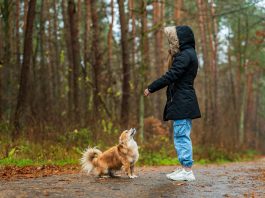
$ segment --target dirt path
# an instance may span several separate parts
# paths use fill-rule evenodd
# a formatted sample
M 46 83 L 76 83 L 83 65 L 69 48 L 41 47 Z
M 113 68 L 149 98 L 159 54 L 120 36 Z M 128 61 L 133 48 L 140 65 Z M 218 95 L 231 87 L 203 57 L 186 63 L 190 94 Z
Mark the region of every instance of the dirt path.
M 106 178 L 102 179 L 91 177 L 81 173 L 75 174 L 55 175 L 46 177 L 42 177 L 30 179 L 19 179 L 8 181 L 0 181 L 0 197 L 12 198 L 13 197 L 91 197 L 95 198 L 100 197 L 113 197 L 117 198 L 124 197 L 135 197 L 139 198 L 150 197 L 224 197 L 265 197 L 265 158 L 254 162 L 233 163 L 222 165 L 195 166 L 194 169 L 197 181 L 188 183 L 184 182 L 173 182 L 166 179 L 165 173 L 172 171 L 175 168 L 171 166 L 159 167 L 143 167 L 136 169 L 139 177 L 135 179 L 127 179 L 124 175 L 120 178 Z

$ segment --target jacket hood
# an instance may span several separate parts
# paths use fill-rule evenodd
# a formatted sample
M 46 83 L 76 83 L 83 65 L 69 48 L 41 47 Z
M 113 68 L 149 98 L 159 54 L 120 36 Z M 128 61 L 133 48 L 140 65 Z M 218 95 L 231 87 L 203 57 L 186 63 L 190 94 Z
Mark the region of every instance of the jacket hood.
M 194 35 L 192 29 L 188 26 L 176 26 L 176 31 L 179 42 L 179 49 L 182 50 L 189 48 L 194 48 L 195 50 L 195 40 Z
M 194 48 L 195 50 L 195 42 L 194 35 L 192 29 L 188 26 L 170 26 L 164 28 L 164 32 L 168 40 L 170 49 L 170 53 L 173 55 L 177 54 L 178 52 L 188 48 Z

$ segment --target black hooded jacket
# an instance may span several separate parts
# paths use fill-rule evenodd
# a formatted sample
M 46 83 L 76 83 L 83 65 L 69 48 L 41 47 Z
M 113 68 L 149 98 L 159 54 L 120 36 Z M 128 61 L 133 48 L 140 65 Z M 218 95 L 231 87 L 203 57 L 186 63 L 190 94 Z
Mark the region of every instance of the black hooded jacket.
M 193 86 L 194 84 L 194 80 L 197 74 L 198 65 L 198 61 L 195 49 L 195 42 L 194 35 L 190 27 L 186 26 L 176 26 L 177 36 L 179 40 L 179 46 L 180 52 L 174 55 L 173 60 L 172 66 L 170 68 L 163 76 L 156 80 L 148 86 L 148 90 L 152 93 L 161 89 L 168 86 L 167 91 L 167 100 L 164 112 L 163 118 L 166 122 L 168 120 L 189 119 L 193 119 L 201 117 L 201 115 L 195 91 Z

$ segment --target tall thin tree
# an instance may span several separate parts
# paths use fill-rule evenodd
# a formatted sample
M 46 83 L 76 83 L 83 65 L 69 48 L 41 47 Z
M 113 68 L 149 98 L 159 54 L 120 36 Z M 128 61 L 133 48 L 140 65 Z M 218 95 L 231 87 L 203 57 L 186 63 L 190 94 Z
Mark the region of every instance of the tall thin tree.
M 155 55 L 155 62 L 156 76 L 161 76 L 164 71 L 165 68 L 163 68 L 163 32 L 161 29 L 162 25 L 163 27 L 164 15 L 163 17 L 164 9 L 163 11 L 164 8 L 163 3 L 164 5 L 164 1 L 158 2 L 159 1 L 155 1 L 154 3 L 153 1 L 153 24 L 156 28 L 154 32 L 155 41 L 154 43 L 155 51 L 154 49 Z M 161 92 L 155 95 L 155 113 L 156 117 L 162 119 L 162 109 L 163 107 L 161 106 L 162 102 Z
M 119 7 L 119 11 L 121 30 L 121 37 L 122 55 L 123 73 L 122 92 L 121 111 L 121 124 L 125 127 L 129 126 L 128 125 L 130 108 L 129 104 L 130 94 L 130 83 L 129 85 L 130 79 L 130 67 L 129 60 L 128 31 L 128 26 L 125 14 L 124 7 L 124 0 L 118 0 Z
M 146 75 L 147 65 L 149 62 L 149 47 L 148 40 L 147 21 L 147 9 L 146 11 L 147 1 L 145 0 L 141 0 L 141 47 L 140 45 L 141 51 L 141 58 L 142 58 L 141 62 L 140 75 L 140 91 L 144 90 L 144 84 L 146 80 Z M 142 142 L 144 138 L 144 125 L 145 107 L 144 98 L 143 94 L 140 94 L 139 114 L 140 132 L 140 136 Z
M 14 139 L 19 135 L 20 129 L 20 118 L 22 114 L 25 109 L 27 100 L 29 80 L 30 67 L 30 63 L 32 52 L 32 43 L 33 37 L 32 39 L 33 31 L 33 27 L 35 16 L 35 12 L 36 0 L 30 0 L 29 4 L 29 8 L 27 14 L 27 20 L 25 32 L 24 44 L 23 57 L 23 61 L 21 69 L 20 82 L 19 92 L 17 98 L 17 103 L 14 118 L 14 125 L 15 129 L 13 132 L 12 136 L 12 140 L 16 140 Z
M 76 7 L 74 0 L 69 0 L 68 3 L 69 24 L 70 30 L 70 41 L 71 39 L 70 45 L 71 51 L 73 56 L 72 63 L 69 64 L 72 64 L 73 78 L 73 87 L 73 107 L 74 105 L 73 111 L 75 120 L 77 120 L 79 113 L 79 85 L 78 81 L 80 68 L 81 68 L 80 63 L 80 47 L 78 37 L 79 39 L 78 27 L 78 23 L 77 19 L 78 19 Z
M 91 48 L 93 48 L 94 49 L 90 51 L 93 51 L 92 63 L 93 85 L 93 105 L 94 103 L 93 110 L 94 118 L 97 119 L 99 115 L 99 106 L 100 102 L 99 97 L 100 91 L 99 80 L 99 76 L 101 68 L 102 58 L 102 54 L 100 51 L 99 47 L 100 39 L 99 34 L 100 34 L 98 18 L 97 5 L 97 1 L 95 0 L 91 0 L 91 7 L 90 5 L 91 11 L 92 27 L 93 31 L 92 36 L 92 43 Z

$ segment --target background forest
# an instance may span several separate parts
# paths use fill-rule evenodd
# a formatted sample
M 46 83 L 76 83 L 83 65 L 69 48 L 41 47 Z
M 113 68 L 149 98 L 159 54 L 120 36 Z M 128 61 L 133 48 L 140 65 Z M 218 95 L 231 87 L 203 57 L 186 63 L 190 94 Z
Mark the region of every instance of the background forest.
M 259 0 L 142 0 L 0 0 L 0 158 L 2 163 L 33 163 L 53 160 L 64 163 L 76 163 L 82 150 L 89 145 L 103 149 L 117 143 L 119 134 L 123 129 L 136 127 L 138 131 L 137 139 L 140 146 L 142 158 L 139 163 L 150 164 L 165 164 L 176 163 L 175 153 L 171 137 L 171 123 L 161 122 L 165 100 L 165 90 L 152 94 L 147 98 L 143 97 L 143 92 L 150 82 L 160 76 L 167 70 L 166 63 L 168 44 L 162 31 L 163 27 L 171 25 L 188 25 L 192 27 L 196 38 L 196 47 L 200 65 L 195 85 L 203 118 L 194 120 L 192 135 L 195 159 L 200 162 L 224 160 L 237 160 L 246 155 L 265 152 L 265 1 Z

